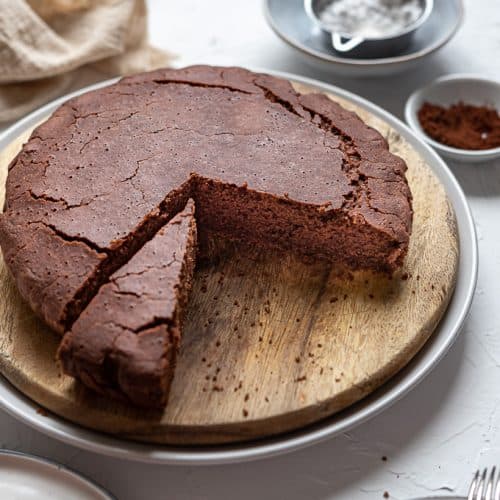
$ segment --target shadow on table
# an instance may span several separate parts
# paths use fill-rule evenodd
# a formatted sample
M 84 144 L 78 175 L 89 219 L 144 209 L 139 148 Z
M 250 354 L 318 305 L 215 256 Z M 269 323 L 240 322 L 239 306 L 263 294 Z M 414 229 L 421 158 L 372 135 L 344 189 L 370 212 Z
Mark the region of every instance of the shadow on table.
M 465 193 L 468 196 L 487 197 L 498 197 L 500 194 L 500 159 L 482 163 L 475 164 L 471 163 L 463 163 L 448 161 L 444 159 L 457 178 Z

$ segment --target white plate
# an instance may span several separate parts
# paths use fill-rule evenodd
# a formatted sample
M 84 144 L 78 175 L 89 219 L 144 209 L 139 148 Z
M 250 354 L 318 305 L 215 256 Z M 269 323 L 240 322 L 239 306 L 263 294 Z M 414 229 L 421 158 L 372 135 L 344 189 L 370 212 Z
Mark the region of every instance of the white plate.
M 478 256 L 474 223 L 465 197 L 457 181 L 442 159 L 404 124 L 392 115 L 366 100 L 342 89 L 310 79 L 289 74 L 267 71 L 273 75 L 308 85 L 351 101 L 384 120 L 407 140 L 431 167 L 443 184 L 456 213 L 460 242 L 460 255 L 458 277 L 455 291 L 447 311 L 435 332 L 423 348 L 407 366 L 387 383 L 366 398 L 347 409 L 318 423 L 278 437 L 253 442 L 224 446 L 202 447 L 178 447 L 136 443 L 86 429 L 52 414 L 44 416 L 37 412 L 38 406 L 13 387 L 7 380 L 0 376 L 0 406 L 17 418 L 46 434 L 70 444 L 102 454 L 148 462 L 176 464 L 205 464 L 226 463 L 251 460 L 289 452 L 324 440 L 344 432 L 376 415 L 391 405 L 418 384 L 438 363 L 456 339 L 471 305 L 477 278 Z M 0 149 L 4 148 L 24 131 L 43 120 L 63 102 L 77 93 L 57 100 L 30 114 L 0 136 Z M 113 80 L 84 89 L 80 92 L 109 85 Z
M 112 496 L 104 491 L 103 489 L 79 474 L 61 465 L 43 458 L 7 450 L 0 450 L 0 499 L 23 500 L 113 500 Z
M 405 71 L 424 61 L 426 57 L 430 55 L 448 43 L 456 33 L 461 25 L 464 17 L 463 0 L 438 0 L 434 2 L 434 7 L 427 21 L 417 30 L 410 44 L 399 56 L 373 59 L 358 59 L 338 56 L 330 46 L 331 42 L 307 15 L 304 8 L 304 0 L 264 0 L 264 9 L 267 21 L 276 34 L 286 43 L 296 50 L 305 62 L 317 69 L 354 77 L 377 76 L 383 76 Z

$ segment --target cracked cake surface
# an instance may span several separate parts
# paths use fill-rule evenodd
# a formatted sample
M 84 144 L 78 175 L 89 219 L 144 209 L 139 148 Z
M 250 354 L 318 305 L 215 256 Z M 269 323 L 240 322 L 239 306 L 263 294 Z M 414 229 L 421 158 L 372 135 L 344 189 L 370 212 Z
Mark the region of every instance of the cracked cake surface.
M 163 69 L 124 78 L 117 83 L 73 98 L 58 108 L 46 122 L 37 128 L 9 168 L 4 215 L 0 217 L 0 242 L 5 260 L 21 293 L 35 312 L 60 334 L 67 332 L 113 273 L 120 269 L 193 198 L 196 204 L 196 218 L 201 241 L 208 235 L 237 240 L 262 248 L 271 248 L 333 263 L 342 268 L 390 273 L 400 267 L 407 252 L 412 220 L 411 195 L 405 176 L 406 163 L 389 151 L 387 141 L 358 117 L 322 94 L 298 94 L 288 81 L 238 68 L 195 66 L 177 70 Z
M 130 401 L 136 405 L 150 407 L 162 407 L 166 402 L 175 366 L 176 353 L 179 345 L 183 317 L 191 285 L 195 260 L 196 230 L 194 215 L 194 204 L 191 199 L 184 210 L 176 216 L 136 253 L 132 259 L 109 278 L 63 338 L 58 353 L 64 371 L 80 380 L 89 387 L 99 392 Z

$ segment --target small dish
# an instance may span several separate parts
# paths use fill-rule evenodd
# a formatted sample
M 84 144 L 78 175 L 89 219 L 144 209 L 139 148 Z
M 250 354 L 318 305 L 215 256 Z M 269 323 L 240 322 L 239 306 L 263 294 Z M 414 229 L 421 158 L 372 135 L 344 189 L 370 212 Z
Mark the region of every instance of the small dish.
M 456 74 L 442 77 L 415 92 L 408 98 L 405 108 L 405 120 L 413 130 L 437 151 L 442 155 L 455 161 L 476 163 L 500 158 L 500 147 L 483 150 L 466 150 L 447 146 L 434 140 L 425 133 L 421 126 L 417 116 L 420 108 L 424 102 L 447 106 L 454 104 L 460 101 L 474 105 L 487 105 L 500 111 L 500 82 L 485 77 L 465 74 Z
M 416 66 L 451 40 L 461 26 L 464 16 L 463 0 L 434 1 L 434 6 L 427 19 L 420 28 L 416 31 L 409 44 L 400 55 L 393 57 L 366 59 L 353 58 L 338 54 L 332 47 L 331 38 L 325 36 L 323 32 L 307 14 L 304 8 L 304 0 L 264 0 L 264 9 L 267 21 L 276 34 L 287 44 L 295 50 L 305 63 L 321 71 L 330 71 L 344 76 L 357 77 L 386 76 L 408 70 Z
M 432 11 L 434 2 L 433 0 L 419 0 L 421 12 L 415 20 L 401 29 L 397 32 L 378 36 L 354 33 L 349 33 L 345 31 L 332 31 L 331 26 L 324 22 L 322 18 L 323 12 L 337 0 L 304 0 L 304 8 L 309 17 L 321 28 L 325 36 L 329 39 L 334 50 L 341 55 L 347 55 L 351 57 L 362 58 L 366 58 L 396 56 L 402 53 L 409 45 L 416 31 L 425 23 Z
M 0 498 L 14 498 L 20 500 L 28 500 L 36 498 L 42 500 L 61 500 L 70 498 L 74 500 L 114 500 L 112 496 L 94 483 L 78 473 L 50 460 L 32 455 L 8 450 L 0 450 Z

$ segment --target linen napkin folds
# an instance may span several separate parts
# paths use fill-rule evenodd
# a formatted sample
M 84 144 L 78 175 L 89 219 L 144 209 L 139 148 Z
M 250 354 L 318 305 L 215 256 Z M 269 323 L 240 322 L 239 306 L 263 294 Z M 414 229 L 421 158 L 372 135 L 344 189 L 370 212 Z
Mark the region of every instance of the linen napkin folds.
M 0 122 L 13 120 L 27 113 L 33 109 L 70 90 L 114 76 L 132 73 L 168 65 L 171 55 L 152 47 L 147 40 L 147 13 L 144 0 L 0 0 Z

